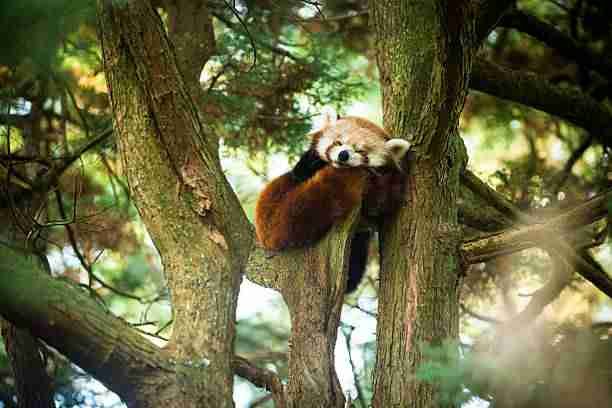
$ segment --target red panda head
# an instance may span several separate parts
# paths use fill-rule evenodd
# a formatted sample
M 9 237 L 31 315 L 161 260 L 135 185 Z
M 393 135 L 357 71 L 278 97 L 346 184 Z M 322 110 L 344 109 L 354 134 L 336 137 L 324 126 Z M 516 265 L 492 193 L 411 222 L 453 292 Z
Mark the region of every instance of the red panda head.
M 324 118 L 324 123 L 321 129 L 312 134 L 312 148 L 317 151 L 320 158 L 335 167 L 381 167 L 392 165 L 401 171 L 400 162 L 411 146 L 409 142 L 405 140 L 391 137 L 380 127 L 366 119 L 352 116 L 339 118 L 333 113 L 328 113 Z

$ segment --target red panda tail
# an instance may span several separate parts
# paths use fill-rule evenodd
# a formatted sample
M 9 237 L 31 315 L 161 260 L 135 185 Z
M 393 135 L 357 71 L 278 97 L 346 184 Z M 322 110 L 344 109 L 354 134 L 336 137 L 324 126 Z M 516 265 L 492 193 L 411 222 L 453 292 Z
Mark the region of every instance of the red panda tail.
M 367 264 L 369 244 L 372 233 L 368 229 L 363 231 L 359 231 L 355 233 L 351 241 L 349 260 L 348 279 L 345 293 L 347 294 L 356 290 L 364 275 Z

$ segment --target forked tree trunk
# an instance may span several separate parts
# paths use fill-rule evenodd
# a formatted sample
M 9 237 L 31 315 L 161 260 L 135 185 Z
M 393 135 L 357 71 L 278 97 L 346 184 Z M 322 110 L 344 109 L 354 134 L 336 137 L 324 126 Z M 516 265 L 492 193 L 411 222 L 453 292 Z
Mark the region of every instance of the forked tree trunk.
M 167 350 L 186 370 L 178 369 L 177 383 L 183 392 L 164 406 L 183 407 L 232 407 L 233 372 L 231 364 L 233 353 L 235 311 L 242 268 L 252 244 L 252 229 L 220 167 L 215 135 L 201 122 L 186 82 L 179 73 L 175 51 L 168 38 L 161 19 L 150 1 L 124 1 L 98 0 L 100 30 L 106 74 L 120 154 L 132 196 L 149 233 L 160 253 L 173 303 L 173 332 Z
M 393 1 L 370 1 L 371 24 L 375 37 L 382 89 L 385 127 L 396 137 L 408 138 L 413 144 L 415 153 L 408 172 L 407 205 L 401 209 L 396 219 L 388 220 L 381 233 L 383 257 L 380 284 L 377 338 L 378 342 L 373 406 L 378 408 L 401 407 L 435 407 L 436 393 L 432 385 L 416 381 L 414 375 L 417 368 L 423 361 L 422 343 L 439 343 L 446 338 L 456 338 L 458 333 L 458 283 L 460 275 L 459 245 L 461 236 L 457 219 L 457 202 L 460 173 L 465 166 L 466 154 L 457 132 L 458 118 L 466 95 L 471 56 L 463 43 L 470 33 L 465 31 L 462 23 L 467 7 L 457 2 L 431 1 L 422 2 Z

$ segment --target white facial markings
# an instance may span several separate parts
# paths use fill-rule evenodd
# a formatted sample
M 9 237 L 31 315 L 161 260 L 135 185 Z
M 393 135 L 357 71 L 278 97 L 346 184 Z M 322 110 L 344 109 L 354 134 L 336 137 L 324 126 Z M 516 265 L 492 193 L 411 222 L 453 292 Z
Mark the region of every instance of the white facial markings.
M 381 167 L 389 165 L 394 165 L 399 168 L 399 163 L 410 147 L 410 143 L 401 139 L 390 139 L 383 133 L 362 125 L 357 121 L 350 118 L 346 119 L 340 118 L 334 123 L 332 117 L 321 131 L 321 135 L 315 148 L 321 158 L 335 167 Z
M 333 138 L 331 138 L 325 135 L 322 135 L 318 141 L 316 148 L 317 153 L 318 153 L 320 158 L 326 161 L 327 161 L 331 160 L 328 155 L 328 151 L 333 144 L 334 142 Z

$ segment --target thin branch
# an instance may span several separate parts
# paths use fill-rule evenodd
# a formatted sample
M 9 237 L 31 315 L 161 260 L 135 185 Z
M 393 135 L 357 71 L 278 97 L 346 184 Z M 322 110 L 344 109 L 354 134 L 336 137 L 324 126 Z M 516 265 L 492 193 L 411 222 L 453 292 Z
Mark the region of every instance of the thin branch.
M 460 308 L 462 312 L 472 317 L 485 322 L 493 324 L 496 324 L 503 323 L 498 319 L 487 316 L 481 314 L 473 311 L 466 306 L 462 303 L 459 304 Z
M 522 212 L 510 201 L 496 191 L 492 189 L 489 185 L 484 182 L 472 172 L 466 169 L 461 176 L 461 183 L 473 192 L 484 199 L 487 203 L 491 205 L 501 213 L 513 220 L 518 221 L 522 220 L 524 218 Z
M 53 167 L 45 176 L 36 181 L 35 186 L 35 190 L 40 191 L 47 191 L 54 186 L 61 175 L 76 161 L 87 151 L 107 140 L 113 133 L 112 127 L 108 128 L 87 142 L 72 155 L 62 160 L 62 162 Z
M 572 265 L 567 263 L 565 259 L 558 253 L 554 250 L 549 248 L 547 250 L 552 263 L 552 269 L 549 281 L 541 288 L 534 293 L 526 307 L 517 315 L 505 323 L 506 328 L 520 328 L 530 323 L 537 318 L 545 307 L 558 297 L 561 292 L 569 283 L 574 269 Z
M 582 142 L 577 149 L 573 151 L 560 173 L 555 176 L 554 187 L 550 190 L 555 194 L 557 194 L 565 183 L 570 175 L 572 171 L 573 167 L 576 163 L 582 156 L 588 148 L 592 145 L 594 138 L 590 133 Z
M 142 304 L 150 303 L 142 298 L 116 288 L 108 284 L 100 278 L 95 275 L 92 267 L 98 260 L 104 251 L 100 251 L 94 260 L 91 264 L 86 260 L 84 255 L 80 251 L 75 233 L 71 226 L 76 218 L 76 205 L 73 205 L 74 211 L 72 217 L 73 217 L 72 221 L 63 224 L 66 230 L 70 244 L 79 262 L 88 274 L 88 287 L 92 293 L 96 293 L 91 288 L 94 281 L 104 288 L 109 290 L 117 295 L 137 301 Z M 61 217 L 65 219 L 66 215 L 60 192 L 55 191 L 55 195 L 59 213 Z
M 233 5 L 229 4 L 227 0 L 223 0 L 226 5 L 231 11 L 237 19 L 244 29 L 249 40 L 251 44 L 253 52 L 253 61 L 251 66 L 247 72 L 251 72 L 255 68 L 257 61 L 257 49 L 254 38 L 251 34 L 247 25 L 240 15 L 240 14 Z
M 263 47 L 276 54 L 287 57 L 297 63 L 307 64 L 307 61 L 301 59 L 295 56 L 288 51 L 284 49 L 264 41 L 258 40 L 252 37 L 249 37 L 252 42 L 254 48 L 255 46 L 255 41 L 259 45 Z M 233 31 L 237 31 L 238 27 L 222 15 L 218 13 L 212 13 L 212 15 Z

